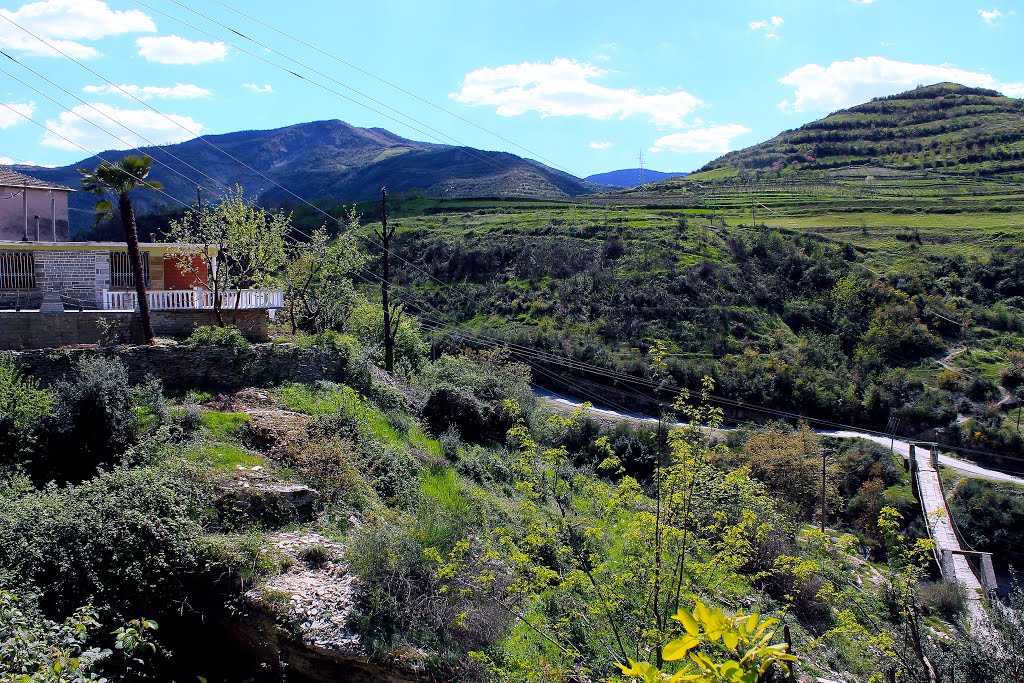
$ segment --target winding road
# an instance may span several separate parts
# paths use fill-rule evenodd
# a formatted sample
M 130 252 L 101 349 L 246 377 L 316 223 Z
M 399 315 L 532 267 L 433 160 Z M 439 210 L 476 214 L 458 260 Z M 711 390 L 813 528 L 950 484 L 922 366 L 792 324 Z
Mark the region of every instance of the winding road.
M 993 470 L 949 455 L 939 454 L 939 464 L 955 470 L 966 476 L 1013 484 L 1024 487 L 1024 478 Z M 861 438 L 886 446 L 892 445 L 895 451 L 905 458 L 909 457 L 910 442 L 877 434 L 848 430 L 815 430 L 818 434 L 840 438 Z M 594 406 L 588 412 L 598 418 L 616 421 L 627 421 L 652 424 L 658 424 L 658 419 L 652 416 L 634 412 Z M 582 406 L 582 400 L 555 393 L 535 386 L 533 390 L 537 397 L 556 406 L 573 410 Z M 730 431 L 736 428 L 722 427 L 718 431 Z
M 935 555 L 943 574 L 947 579 L 959 581 L 967 590 L 970 617 L 973 623 L 983 623 L 985 610 L 980 606 L 984 592 L 978 575 L 968 562 L 949 512 L 939 473 L 933 463 L 930 450 L 908 441 L 854 430 L 815 430 L 819 435 L 851 439 L 856 438 L 865 439 L 891 448 L 909 461 L 912 454 L 916 465 L 918 492 L 930 536 L 935 542 Z M 989 469 L 951 456 L 939 454 L 938 463 L 953 469 L 964 475 L 1024 486 L 1024 478 Z M 655 424 L 659 421 L 651 415 L 590 406 L 587 411 L 597 419 Z M 534 387 L 536 396 L 558 408 L 574 410 L 583 407 L 583 401 Z M 725 432 L 736 428 L 720 428 L 715 431 Z

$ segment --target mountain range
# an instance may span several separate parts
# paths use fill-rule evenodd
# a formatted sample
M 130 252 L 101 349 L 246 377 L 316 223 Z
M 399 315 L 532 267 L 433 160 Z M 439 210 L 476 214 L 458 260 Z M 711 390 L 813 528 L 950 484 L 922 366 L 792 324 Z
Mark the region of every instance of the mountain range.
M 268 206 L 289 206 L 301 200 L 345 203 L 375 198 L 383 185 L 392 193 L 416 193 L 435 198 L 565 198 L 638 186 L 642 169 L 623 169 L 580 178 L 532 160 L 508 153 L 413 141 L 379 128 L 358 128 L 336 119 L 299 124 L 277 129 L 204 136 L 174 145 L 141 148 L 156 159 L 151 178 L 164 183 L 164 193 L 139 193 L 136 202 L 139 215 L 175 210 L 195 202 L 197 181 L 209 198 L 222 194 L 226 186 L 238 185 Z M 758 144 L 720 156 L 689 177 L 698 181 L 728 178 L 753 172 L 790 176 L 832 174 L 850 167 L 869 167 L 883 173 L 927 171 L 1024 180 L 1024 101 L 985 89 L 940 82 L 838 111 Z M 60 168 L 16 167 L 41 179 L 78 188 L 81 168 L 94 168 L 104 159 L 115 161 L 126 153 L 109 151 Z M 71 195 L 73 234 L 92 224 L 94 198 L 84 193 Z M 688 175 L 643 169 L 645 184 Z M 671 181 L 662 189 L 672 191 Z
M 688 172 L 664 172 L 648 169 L 633 168 L 631 169 L 623 169 L 590 175 L 585 180 L 602 185 L 619 188 L 629 188 L 636 187 L 642 184 L 664 180 L 669 178 L 686 176 Z
M 537 162 L 508 153 L 412 141 L 380 128 L 362 129 L 338 120 L 298 124 L 274 130 L 237 132 L 205 136 L 173 145 L 140 148 L 156 161 L 150 178 L 164 184 L 164 193 L 137 193 L 137 212 L 141 214 L 178 209 L 195 201 L 197 182 L 208 197 L 223 194 L 225 187 L 237 184 L 266 205 L 286 205 L 300 200 L 350 202 L 374 198 L 385 185 L 391 193 L 422 192 L 427 196 L 448 198 L 481 197 L 565 198 L 608 189 Z M 64 167 L 48 168 L 21 166 L 17 168 L 45 180 L 77 188 L 80 182 L 79 168 L 95 168 L 102 160 L 117 161 L 127 152 L 108 151 Z M 73 193 L 71 199 L 73 233 L 91 224 L 89 212 L 96 199 L 84 193 Z

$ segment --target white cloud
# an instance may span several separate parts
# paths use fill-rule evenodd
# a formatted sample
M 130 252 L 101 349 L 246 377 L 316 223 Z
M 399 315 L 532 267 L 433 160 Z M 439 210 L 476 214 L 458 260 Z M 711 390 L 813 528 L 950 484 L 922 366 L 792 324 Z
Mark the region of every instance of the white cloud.
M 776 30 L 784 23 L 784 19 L 779 16 L 773 16 L 766 20 L 756 20 L 748 22 L 748 27 L 751 31 L 758 32 L 763 32 L 764 38 L 775 39 L 780 38 Z
M 180 142 L 198 136 L 204 128 L 200 123 L 187 116 L 169 114 L 166 118 L 162 115 L 147 109 L 121 109 L 102 103 L 94 103 L 90 105 L 80 105 L 69 111 L 61 112 L 57 119 L 47 121 L 45 125 L 50 130 L 45 133 L 42 141 L 44 145 L 61 149 L 79 149 L 64 138 L 93 151 L 102 151 L 108 149 L 123 149 L 148 145 Z M 138 134 L 133 133 L 114 125 L 107 116 L 112 118 Z
M 877 0 L 851 0 L 854 4 L 867 5 L 872 4 Z
M 793 99 L 780 102 L 779 107 L 785 111 L 832 110 L 849 106 L 877 97 L 895 94 L 922 84 L 952 82 L 974 87 L 992 88 L 1012 97 L 1024 97 L 1024 83 L 1018 82 L 1001 83 L 990 74 L 969 71 L 949 65 L 930 65 L 896 61 L 876 56 L 834 62 L 825 67 L 815 64 L 808 64 L 798 68 L 781 78 L 779 82 L 794 88 Z
M 710 126 L 664 136 L 655 141 L 649 151 L 657 153 L 665 150 L 683 154 L 696 153 L 724 153 L 733 149 L 733 139 L 741 135 L 751 132 L 749 128 L 739 124 L 711 125 Z
M 989 10 L 979 9 L 978 13 L 982 20 L 985 24 L 993 25 L 997 20 L 1003 16 L 1003 13 L 998 9 L 993 9 Z
M 23 5 L 17 10 L 0 9 L 0 14 L 50 43 L 56 48 L 77 59 L 88 59 L 100 55 L 97 50 L 78 41 L 84 40 L 88 41 L 119 34 L 156 31 L 156 26 L 149 16 L 138 10 L 111 10 L 107 4 L 99 0 L 44 0 Z M 5 21 L 0 21 L 0 46 L 31 56 L 60 57 L 56 51 L 20 29 Z
M 593 150 L 603 150 L 611 148 L 613 145 L 613 143 L 609 141 L 591 141 L 588 143 L 588 147 Z
M 6 103 L 0 107 L 0 129 L 5 129 L 21 123 L 27 122 L 26 118 L 31 116 L 35 107 L 34 103 L 30 102 L 28 103 Z
M 261 85 L 254 83 L 243 83 L 242 86 L 247 89 L 254 93 L 261 94 L 268 93 L 272 93 L 273 91 L 271 84 L 267 84 Z
M 557 58 L 549 63 L 526 62 L 476 70 L 466 75 L 459 91 L 449 96 L 456 101 L 473 106 L 494 106 L 499 116 L 517 116 L 536 111 L 543 117 L 560 116 L 583 116 L 596 119 L 623 118 L 638 115 L 647 115 L 650 121 L 657 126 L 680 127 L 684 125 L 683 118 L 703 103 L 692 94 L 680 90 L 668 93 L 644 94 L 635 89 L 620 89 L 603 86 L 592 82 L 609 72 L 593 65 L 566 58 Z
M 193 84 L 177 83 L 173 86 L 142 86 L 131 84 L 122 84 L 117 86 L 107 85 L 93 85 L 84 87 L 82 92 L 95 95 L 118 95 L 130 99 L 130 95 L 140 100 L 161 99 L 192 99 L 207 98 L 213 95 L 212 91 Z
M 208 62 L 223 60 L 227 55 L 228 50 L 226 45 L 221 42 L 192 41 L 176 35 L 145 37 L 137 39 L 138 53 L 148 61 L 166 64 L 181 65 L 185 64 L 196 65 Z

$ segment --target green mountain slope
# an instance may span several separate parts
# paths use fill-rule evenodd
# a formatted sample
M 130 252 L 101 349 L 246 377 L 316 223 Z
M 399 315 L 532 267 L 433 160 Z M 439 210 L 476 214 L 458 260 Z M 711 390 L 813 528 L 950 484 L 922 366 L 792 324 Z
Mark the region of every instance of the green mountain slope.
M 699 171 L 709 179 L 751 171 L 786 174 L 804 171 L 833 171 L 850 166 L 875 166 L 880 171 L 930 171 L 987 176 L 1011 176 L 1024 171 L 1024 100 L 1008 98 L 993 90 L 971 88 L 951 83 L 941 83 L 882 98 L 833 113 L 822 119 L 783 133 L 765 142 L 727 154 L 706 165 Z
M 239 185 L 268 205 L 296 204 L 296 196 L 309 201 L 353 202 L 377 197 L 383 185 L 393 193 L 418 191 L 434 197 L 497 197 L 564 198 L 607 189 L 540 163 L 510 154 L 408 140 L 381 128 L 364 129 L 334 120 L 299 124 L 278 129 L 206 136 L 174 145 L 142 148 L 157 161 L 150 177 L 163 183 L 165 193 L 138 193 L 136 204 L 139 215 L 181 209 L 176 200 L 189 204 L 195 202 L 197 182 L 208 197 L 221 195 L 227 186 Z M 79 168 L 94 168 L 103 159 L 115 161 L 129 152 L 109 151 L 64 167 L 54 168 L 18 167 L 36 177 L 78 188 L 80 180 Z M 96 199 L 82 192 L 71 196 L 73 234 L 92 224 L 90 210 Z

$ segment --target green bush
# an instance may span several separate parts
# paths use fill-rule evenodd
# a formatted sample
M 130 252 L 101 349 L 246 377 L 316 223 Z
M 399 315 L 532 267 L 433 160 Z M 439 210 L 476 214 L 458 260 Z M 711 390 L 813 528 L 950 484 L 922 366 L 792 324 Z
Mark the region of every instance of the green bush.
M 39 454 L 41 431 L 53 414 L 54 399 L 50 393 L 40 388 L 37 381 L 22 375 L 9 354 L 0 354 L 0 453 L 6 454 L 0 465 L 4 473 L 10 473 L 22 465 L 23 461 Z
M 187 347 L 193 349 L 206 346 L 222 347 L 231 349 L 236 355 L 251 348 L 251 343 L 236 326 L 228 326 L 198 326 L 184 342 Z
M 378 366 L 382 366 L 384 357 L 383 344 L 383 312 L 379 304 L 363 302 L 357 305 L 353 310 L 347 325 L 364 349 L 370 351 L 374 361 Z M 404 314 L 399 322 L 394 351 L 395 370 L 398 374 L 405 375 L 419 370 L 425 362 L 429 348 L 423 339 L 418 321 Z
M 968 545 L 983 551 L 1020 556 L 1024 555 L 1024 490 L 1012 485 L 971 478 L 960 481 L 950 495 L 950 511 Z
M 139 613 L 160 614 L 171 608 L 185 594 L 184 585 L 200 566 L 199 540 L 202 529 L 197 521 L 209 494 L 207 487 L 189 468 L 164 464 L 140 469 L 115 468 L 79 485 L 62 487 L 52 484 L 41 490 L 0 499 L 0 570 L 6 583 L 18 587 L 20 593 L 38 595 L 41 608 L 51 618 L 66 616 L 82 604 L 91 604 L 122 619 Z
M 917 589 L 917 596 L 923 608 L 928 611 L 938 614 L 951 623 L 957 623 L 966 611 L 967 597 L 966 589 L 958 582 L 936 582 L 934 583 L 921 583 Z
M 36 468 L 38 476 L 45 480 L 79 481 L 93 475 L 97 468 L 116 464 L 131 445 L 136 442 L 139 425 L 135 411 L 136 393 L 129 381 L 127 370 L 121 361 L 102 357 L 82 358 L 77 368 L 77 375 L 72 381 L 64 380 L 55 384 L 56 402 L 56 416 L 47 450 L 47 461 L 42 468 Z
M 429 394 L 422 413 L 433 434 L 440 435 L 451 429 L 455 429 L 463 440 L 476 443 L 503 441 L 506 433 L 514 424 L 515 416 L 506 406 L 514 404 L 527 413 L 531 412 L 535 400 L 529 385 L 530 372 L 527 366 L 511 362 L 497 351 L 488 353 L 443 356 L 424 370 L 422 380 Z

